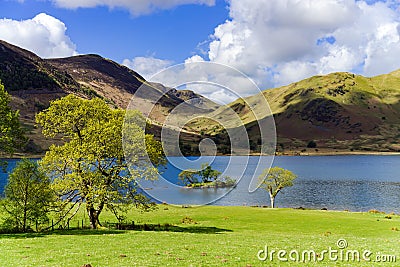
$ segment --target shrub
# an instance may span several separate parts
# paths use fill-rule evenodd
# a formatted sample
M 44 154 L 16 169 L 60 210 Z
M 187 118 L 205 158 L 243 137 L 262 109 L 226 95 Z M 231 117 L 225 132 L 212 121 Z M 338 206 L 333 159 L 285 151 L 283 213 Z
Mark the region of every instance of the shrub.
M 197 224 L 197 222 L 191 218 L 186 216 L 187 217 L 184 217 L 181 221 L 182 224 Z
M 307 147 L 308 148 L 316 148 L 317 146 L 316 142 L 312 140 L 308 142 Z

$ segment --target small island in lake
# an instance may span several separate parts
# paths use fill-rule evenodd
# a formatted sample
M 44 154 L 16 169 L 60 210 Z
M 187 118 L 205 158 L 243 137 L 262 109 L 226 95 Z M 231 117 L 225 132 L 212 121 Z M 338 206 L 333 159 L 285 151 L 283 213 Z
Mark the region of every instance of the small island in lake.
M 212 169 L 208 163 L 202 165 L 200 170 L 193 169 L 189 169 L 182 171 L 179 175 L 179 179 L 183 182 L 186 187 L 191 188 L 222 188 L 235 187 L 237 181 L 228 176 L 220 177 L 222 173 L 217 170 Z

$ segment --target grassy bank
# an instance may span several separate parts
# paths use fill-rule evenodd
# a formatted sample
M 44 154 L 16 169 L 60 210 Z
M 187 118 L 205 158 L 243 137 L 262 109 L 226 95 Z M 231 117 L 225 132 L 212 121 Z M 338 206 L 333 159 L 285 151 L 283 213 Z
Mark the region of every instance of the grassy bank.
M 344 238 L 348 244 L 347 250 L 369 250 L 373 253 L 370 258 L 375 261 L 377 255 L 389 254 L 397 256 L 397 262 L 400 261 L 400 223 L 400 217 L 396 215 L 388 216 L 383 214 L 306 210 L 253 208 L 249 207 L 227 207 L 211 206 L 187 208 L 160 205 L 157 210 L 149 213 L 132 212 L 128 215 L 129 220 L 134 220 L 136 224 L 157 225 L 169 224 L 168 230 L 142 231 L 137 230 L 117 231 L 112 229 L 55 231 L 47 234 L 20 234 L 0 235 L 0 266 L 80 266 L 88 263 L 94 266 L 260 266 L 283 265 L 276 258 L 262 262 L 257 259 L 257 252 L 267 245 L 269 249 L 284 249 L 288 251 L 295 249 L 299 251 L 314 249 L 317 253 L 328 248 L 337 249 L 336 241 Z M 326 260 L 317 264 L 321 266 L 375 266 L 380 264 L 365 262 L 331 262 L 326 255 Z M 102 216 L 102 221 L 113 220 L 112 216 L 106 213 Z M 315 262 L 297 263 L 298 266 L 314 266 Z M 382 266 L 394 266 L 394 263 L 381 263 Z M 78 220 L 85 217 L 81 214 Z

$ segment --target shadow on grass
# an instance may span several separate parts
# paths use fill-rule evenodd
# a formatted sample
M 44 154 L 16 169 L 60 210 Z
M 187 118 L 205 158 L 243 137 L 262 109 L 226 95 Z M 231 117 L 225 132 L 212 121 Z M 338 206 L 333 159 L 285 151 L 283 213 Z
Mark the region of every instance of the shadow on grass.
M 129 225 L 128 227 L 126 226 L 119 230 L 108 229 L 91 230 L 93 229 L 82 229 L 58 230 L 36 233 L 37 232 L 27 233 L 8 233 L 0 234 L 0 239 L 20 239 L 33 238 L 44 237 L 54 235 L 79 235 L 83 236 L 96 235 L 108 235 L 123 234 L 132 231 L 142 231 L 165 232 L 177 232 L 186 233 L 209 234 L 219 234 L 225 232 L 233 232 L 232 230 L 215 227 L 197 226 L 181 226 L 166 224 L 161 225 L 159 224 L 139 224 L 133 226 Z
M 175 225 L 163 224 L 164 225 L 156 224 L 141 224 L 139 225 L 135 225 L 127 228 L 127 230 L 142 231 L 152 231 L 179 232 L 188 233 L 209 234 L 219 234 L 225 232 L 233 232 L 232 230 L 228 229 L 220 228 L 216 227 L 196 226 L 195 225 L 191 226 L 183 226 L 185 227 Z
M 0 234 L 0 239 L 4 239 L 11 238 L 18 239 L 35 238 L 56 235 L 106 235 L 123 234 L 127 232 L 124 230 L 106 230 L 78 229 L 71 229 L 69 230 L 58 230 L 42 232 L 20 233 L 14 233 Z

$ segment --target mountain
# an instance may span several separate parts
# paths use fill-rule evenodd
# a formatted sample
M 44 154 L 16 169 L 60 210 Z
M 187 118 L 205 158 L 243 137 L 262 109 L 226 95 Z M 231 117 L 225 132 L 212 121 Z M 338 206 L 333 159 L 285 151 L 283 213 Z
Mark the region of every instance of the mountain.
M 34 122 L 35 114 L 49 106 L 50 101 L 72 93 L 84 98 L 100 97 L 115 107 L 125 108 L 129 105 L 142 110 L 150 105 L 153 109 L 146 114 L 154 122 L 150 130 L 159 138 L 163 124 L 172 110 L 179 106 L 180 112 L 174 115 L 175 122 L 184 121 L 195 114 L 201 117 L 188 121 L 180 133 L 180 146 L 186 154 L 198 153 L 198 145 L 202 138 L 207 137 L 214 140 L 217 145 L 219 153 L 230 153 L 230 141 L 227 133 L 244 125 L 250 138 L 250 146 L 253 152 L 260 152 L 260 135 L 257 122 L 274 118 L 277 132 L 277 152 L 282 153 L 320 153 L 380 151 L 395 152 L 400 151 L 400 70 L 370 78 L 343 72 L 315 76 L 286 86 L 266 90 L 257 95 L 239 99 L 225 106 L 220 106 L 200 95 L 188 90 L 177 90 L 160 84 L 149 82 L 136 72 L 111 60 L 93 54 L 54 59 L 42 59 L 33 53 L 0 40 L 0 79 L 12 96 L 12 106 L 20 111 L 22 123 L 28 131 L 28 137 L 32 140 L 26 149 L 29 154 L 42 153 L 54 140 L 45 139 Z M 260 103 L 261 97 L 266 97 L 272 112 Z M 226 129 L 217 123 L 218 119 L 224 119 Z M 255 107 L 259 116 L 257 121 L 252 113 Z
M 148 104 L 148 99 L 159 99 L 158 103 L 152 103 L 154 112 L 148 115 L 156 122 L 162 122 L 171 110 L 178 105 L 183 106 L 186 112 L 203 113 L 212 108 L 219 107 L 215 103 L 189 90 L 179 90 L 168 88 L 160 84 L 147 82 L 144 78 L 134 71 L 115 62 L 97 55 L 90 54 L 56 59 L 43 59 L 31 52 L 0 40 L 0 80 L 12 97 L 11 105 L 16 109 L 20 110 L 20 117 L 23 124 L 28 131 L 27 135 L 31 140 L 27 149 L 29 153 L 42 153 L 53 140 L 47 140 L 41 134 L 40 130 L 34 123 L 36 113 L 48 107 L 51 101 L 69 94 L 74 94 L 84 98 L 100 97 L 113 106 L 125 109 L 138 88 L 143 85 L 145 94 L 136 94 L 135 104 L 139 106 Z M 153 127 L 154 134 L 159 134 L 161 128 Z M 192 141 L 192 133 L 187 136 Z
M 400 151 L 399 139 L 400 117 L 400 70 L 391 73 L 370 78 L 348 73 L 334 73 L 323 76 L 316 76 L 291 85 L 273 90 L 263 91 L 264 96 L 268 99 L 274 114 L 279 136 L 284 146 L 290 146 L 296 140 L 305 142 L 313 140 L 321 147 L 328 147 L 342 149 L 382 151 Z
M 326 75 L 319 75 L 279 88 L 265 90 L 261 93 L 268 101 L 276 124 L 277 134 L 277 150 L 286 153 L 334 152 L 369 151 L 400 152 L 400 70 L 391 73 L 370 78 L 348 73 L 333 73 Z M 257 147 L 257 134 L 252 133 L 254 130 L 255 120 L 250 111 L 261 96 L 260 94 L 248 98 L 240 99 L 218 109 L 215 114 L 224 114 L 226 120 L 230 121 L 226 116 L 228 110 L 233 109 L 240 117 L 248 130 L 251 141 Z M 214 128 L 213 121 L 203 122 L 210 129 Z M 198 126 L 195 121 L 191 124 Z M 265 116 L 271 115 L 265 112 Z

